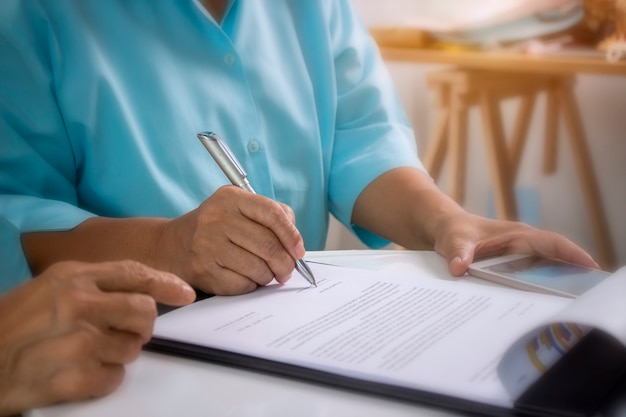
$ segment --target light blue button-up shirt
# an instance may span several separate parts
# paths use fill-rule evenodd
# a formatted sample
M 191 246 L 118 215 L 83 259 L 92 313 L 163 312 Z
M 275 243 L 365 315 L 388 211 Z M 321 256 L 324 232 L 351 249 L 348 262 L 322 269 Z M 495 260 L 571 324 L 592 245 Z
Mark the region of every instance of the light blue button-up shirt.
M 354 200 L 371 181 L 384 172 L 403 165 L 420 168 L 413 135 L 376 46 L 346 0 L 232 0 L 220 26 L 196 0 L 138 0 L 2 0 L 0 6 L 0 213 L 21 232 L 70 229 L 91 216 L 125 217 L 138 216 L 177 217 L 193 209 L 228 181 L 195 136 L 200 131 L 216 132 L 227 142 L 248 173 L 251 184 L 258 193 L 292 206 L 307 249 L 324 249 L 329 211 L 373 248 L 387 242 L 350 224 Z

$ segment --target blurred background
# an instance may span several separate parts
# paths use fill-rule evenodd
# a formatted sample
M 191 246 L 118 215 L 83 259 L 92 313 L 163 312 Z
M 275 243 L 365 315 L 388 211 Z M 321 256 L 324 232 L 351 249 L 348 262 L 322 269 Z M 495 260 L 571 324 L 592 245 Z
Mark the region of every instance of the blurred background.
M 622 41 L 618 17 L 626 2 L 621 0 L 595 0 L 588 2 L 566 0 L 510 1 L 485 0 L 482 8 L 479 1 L 439 0 L 351 0 L 365 23 L 377 36 L 380 46 L 388 41 L 392 47 L 407 42 L 407 47 L 458 50 L 514 50 L 524 53 L 571 54 L 604 60 L 608 41 L 620 46 Z M 616 267 L 626 265 L 626 65 L 622 71 L 611 68 L 611 74 L 581 72 L 576 74 L 575 94 L 611 237 Z M 542 172 L 543 142 L 546 113 L 546 96 L 538 94 L 533 112 L 515 186 L 519 219 L 538 227 L 562 233 L 597 257 L 599 248 L 594 234 L 565 128 L 559 125 L 557 171 L 547 176 Z M 428 74 L 450 66 L 446 64 L 385 59 L 401 99 L 414 129 L 419 153 L 423 157 L 437 117 L 436 97 L 425 81 Z M 470 211 L 485 216 L 494 217 L 492 185 L 489 176 L 482 122 L 478 109 L 472 107 L 468 113 L 468 156 L 464 207 Z M 363 248 L 361 243 L 337 223 L 333 221 L 327 243 L 327 250 Z M 513 98 L 501 104 L 503 127 L 508 137 L 515 120 L 520 101 Z M 437 183 L 446 192 L 446 164 Z M 554 7 L 550 10 L 538 10 L 549 3 Z

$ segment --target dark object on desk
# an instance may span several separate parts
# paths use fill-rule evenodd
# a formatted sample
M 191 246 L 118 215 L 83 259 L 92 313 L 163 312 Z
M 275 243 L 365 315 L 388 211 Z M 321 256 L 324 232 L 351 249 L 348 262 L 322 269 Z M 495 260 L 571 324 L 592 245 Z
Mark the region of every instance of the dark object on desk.
M 593 330 L 538 381 L 527 390 L 516 402 L 516 408 L 529 415 L 566 416 L 601 416 L 614 417 L 623 416 L 626 411 L 623 405 L 626 400 L 626 349 L 618 340 L 598 330 Z

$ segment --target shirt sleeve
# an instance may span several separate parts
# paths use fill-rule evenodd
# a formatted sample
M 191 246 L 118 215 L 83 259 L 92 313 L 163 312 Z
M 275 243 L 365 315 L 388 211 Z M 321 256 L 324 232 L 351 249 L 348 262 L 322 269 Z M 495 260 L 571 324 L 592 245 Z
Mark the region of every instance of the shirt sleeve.
M 19 245 L 19 230 L 4 218 L 0 217 L 0 265 L 2 265 L 2 269 L 0 273 L 0 294 L 4 293 L 21 283 L 28 280 L 31 275 L 29 267 Z
M 4 236 L 2 245 L 10 245 L 21 250 L 20 233 L 34 231 L 66 230 L 74 227 L 94 214 L 78 208 L 76 185 L 80 181 L 79 171 L 56 98 L 54 74 L 54 66 L 61 65 L 52 35 L 44 13 L 29 2 L 20 2 L 14 7 L 3 9 L 0 18 L 0 55 L 2 59 L 0 66 L 0 216 L 17 230 Z
M 353 230 L 364 243 L 371 247 L 382 247 L 389 242 L 351 223 L 352 211 L 357 198 L 367 185 L 383 173 L 398 167 L 412 167 L 425 170 L 417 156 L 416 144 L 413 131 L 396 94 L 395 88 L 375 43 L 347 0 L 332 2 L 335 6 L 331 18 L 331 39 L 335 53 L 335 66 L 337 97 L 335 136 L 329 181 L 330 207 L 332 213 L 342 223 Z

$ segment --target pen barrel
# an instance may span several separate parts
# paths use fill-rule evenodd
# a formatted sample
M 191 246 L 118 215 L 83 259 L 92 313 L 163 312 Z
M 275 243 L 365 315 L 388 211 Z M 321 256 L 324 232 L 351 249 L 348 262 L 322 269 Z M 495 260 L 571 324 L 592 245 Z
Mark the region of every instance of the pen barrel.
M 312 272 L 306 263 L 303 259 L 298 259 L 295 261 L 296 265 L 296 270 L 311 284 L 317 286 L 316 281 L 312 273 Z
M 252 193 L 256 194 L 247 179 L 247 174 L 227 145 L 216 135 L 210 132 L 204 132 L 197 135 L 198 138 L 209 153 L 232 184 Z

